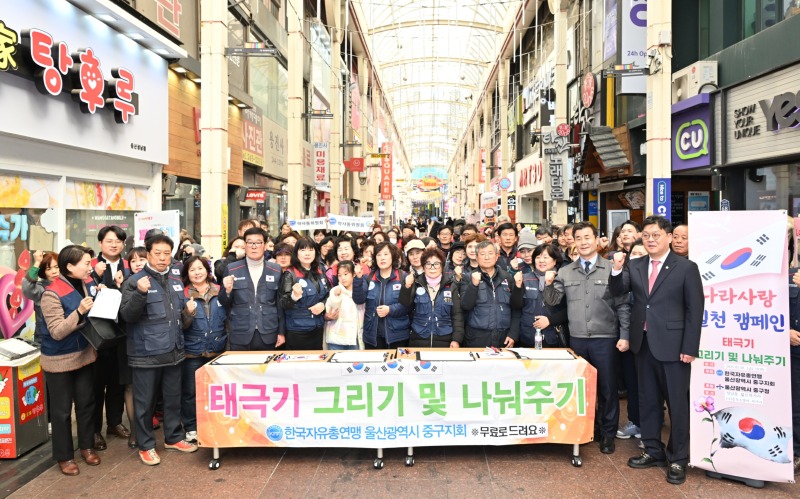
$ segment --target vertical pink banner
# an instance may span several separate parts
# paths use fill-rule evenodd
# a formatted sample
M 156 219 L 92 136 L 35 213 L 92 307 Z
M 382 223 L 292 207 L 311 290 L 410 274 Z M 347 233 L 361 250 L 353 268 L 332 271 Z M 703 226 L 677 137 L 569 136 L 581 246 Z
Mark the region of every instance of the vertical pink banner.
M 698 264 L 704 287 L 705 307 L 699 357 L 693 362 L 690 392 L 691 428 L 690 464 L 695 467 L 733 476 L 767 481 L 794 482 L 793 465 L 789 334 L 790 328 L 787 235 L 792 226 L 787 226 L 787 213 L 782 211 L 689 212 L 690 258 Z

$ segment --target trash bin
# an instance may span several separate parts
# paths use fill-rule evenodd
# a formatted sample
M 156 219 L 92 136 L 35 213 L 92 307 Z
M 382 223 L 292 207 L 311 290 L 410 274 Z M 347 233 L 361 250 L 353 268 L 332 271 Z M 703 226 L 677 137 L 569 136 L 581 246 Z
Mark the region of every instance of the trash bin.
M 48 440 L 48 429 L 45 405 L 44 380 L 40 364 L 40 353 L 38 349 L 18 339 L 11 339 L 0 342 L 0 458 L 8 459 L 18 457 Z

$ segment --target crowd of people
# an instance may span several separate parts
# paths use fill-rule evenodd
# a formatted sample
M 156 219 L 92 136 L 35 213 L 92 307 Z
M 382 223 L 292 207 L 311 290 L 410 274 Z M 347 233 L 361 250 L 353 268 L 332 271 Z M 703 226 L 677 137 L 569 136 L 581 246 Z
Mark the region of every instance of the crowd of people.
M 79 474 L 74 457 L 71 416 L 74 408 L 81 457 L 88 466 L 101 464 L 97 451 L 107 448 L 101 430 L 105 413 L 107 435 L 127 439 L 145 465 L 159 464 L 154 431 L 163 423 L 165 450 L 196 452 L 195 371 L 223 351 L 394 349 L 400 347 L 478 348 L 535 347 L 571 348 L 596 368 L 598 402 L 595 435 L 602 453 L 615 453 L 615 439 L 639 438 L 642 454 L 627 461 L 631 468 L 668 467 L 667 482 L 678 484 L 685 480 L 688 461 L 690 364 L 698 354 L 704 299 L 698 267 L 688 259 L 688 226 L 674 227 L 663 217 L 648 217 L 640 224 L 628 219 L 605 238 L 590 222 L 532 229 L 504 220 L 489 228 L 458 221 L 412 220 L 395 227 L 374 226 L 371 233 L 329 233 L 320 229 L 305 237 L 285 223 L 274 239 L 259 221 L 243 220 L 221 259 L 210 259 L 205 249 L 184 233 L 177 243 L 156 229 L 147 234 L 144 245 L 122 253 L 127 236 L 118 226 L 104 227 L 98 234 L 99 254 L 81 246 L 67 246 L 58 253 L 37 252 L 22 290 L 36 305 L 36 339 L 41 347 L 52 427 L 53 455 L 65 475 Z M 80 333 L 99 288 L 119 289 L 123 295 L 118 319 L 128 338 L 118 347 L 96 352 Z M 665 401 L 670 423 L 669 446 L 661 440 Z M 627 396 L 627 417 L 620 419 L 620 396 Z M 800 450 L 800 428 L 795 428 L 795 456 Z M 800 345 L 800 334 L 793 330 L 793 345 Z M 125 409 L 132 428 L 122 425 Z

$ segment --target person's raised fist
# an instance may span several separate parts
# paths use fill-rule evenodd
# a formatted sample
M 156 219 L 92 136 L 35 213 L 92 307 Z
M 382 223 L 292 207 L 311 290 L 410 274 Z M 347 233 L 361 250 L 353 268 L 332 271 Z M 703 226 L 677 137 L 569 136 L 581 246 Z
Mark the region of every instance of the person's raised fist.
M 414 280 L 414 275 L 410 273 L 406 276 L 405 281 L 405 286 L 408 290 L 409 289 L 413 286 Z
M 545 284 L 549 286 L 553 283 L 557 274 L 555 270 L 550 270 L 545 272 Z
M 140 279 L 139 280 L 137 284 L 137 289 L 142 293 L 146 293 L 150 290 L 151 286 L 150 279 L 149 277 L 144 277 Z
M 612 266 L 613 270 L 618 271 L 622 270 L 626 257 L 625 252 L 620 251 L 613 254 Z
M 471 277 L 473 285 L 478 286 L 480 282 L 481 278 L 481 273 L 479 272 L 472 272 Z
M 234 276 L 230 275 L 223 278 L 223 285 L 227 293 L 228 293 L 232 292 L 234 281 Z

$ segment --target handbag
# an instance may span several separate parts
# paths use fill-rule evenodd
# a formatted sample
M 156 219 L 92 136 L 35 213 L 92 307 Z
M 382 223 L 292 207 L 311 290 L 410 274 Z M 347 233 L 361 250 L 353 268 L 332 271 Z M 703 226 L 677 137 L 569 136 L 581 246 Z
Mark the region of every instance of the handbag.
M 87 317 L 85 325 L 82 327 L 81 332 L 86 340 L 98 351 L 111 348 L 117 345 L 126 338 L 126 332 L 113 320 L 94 317 Z

